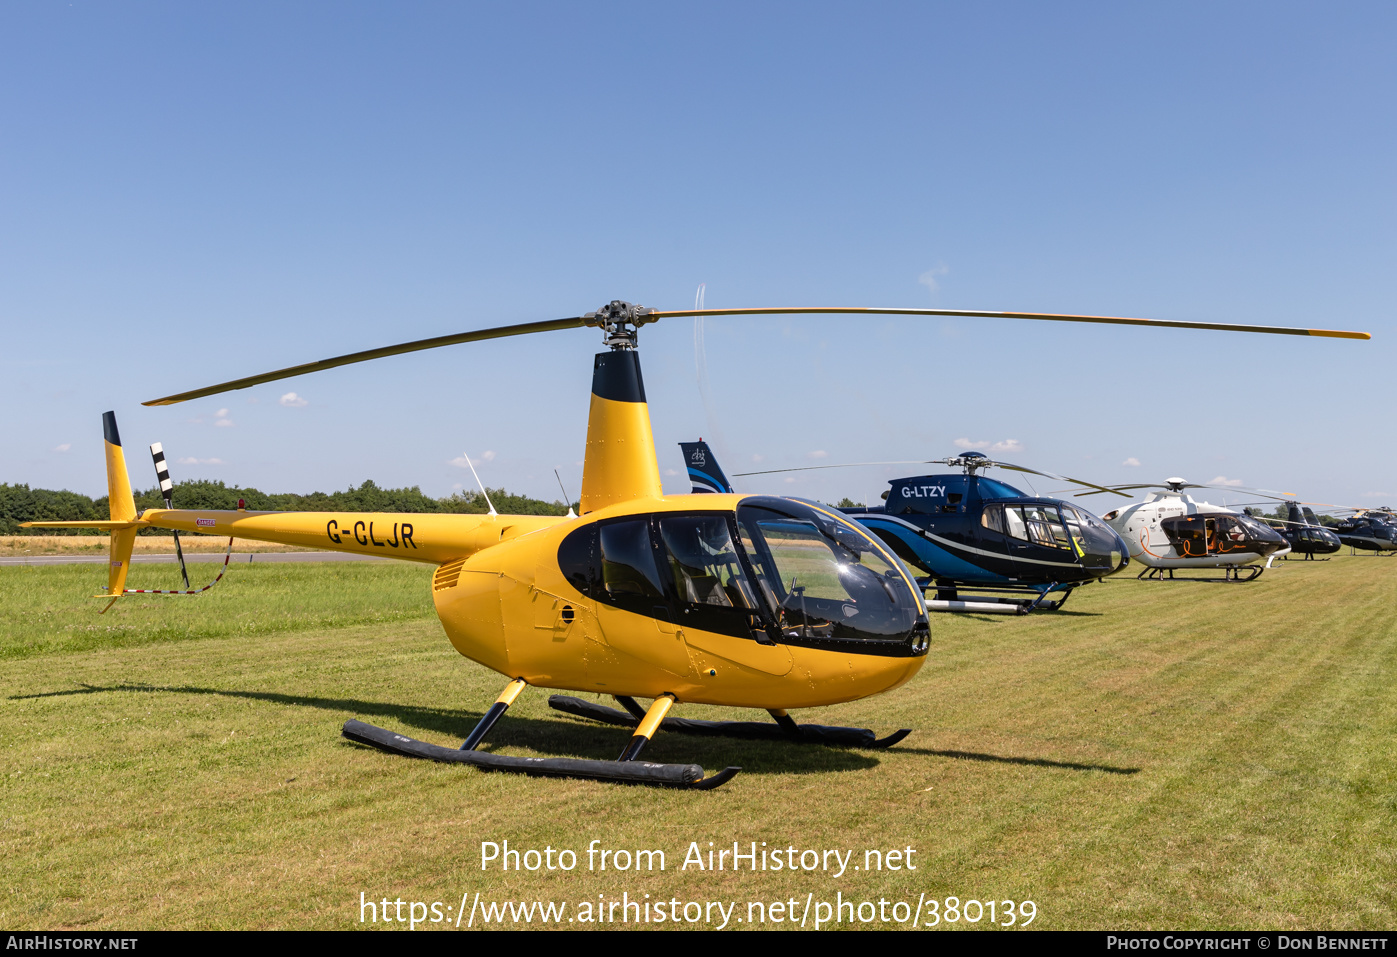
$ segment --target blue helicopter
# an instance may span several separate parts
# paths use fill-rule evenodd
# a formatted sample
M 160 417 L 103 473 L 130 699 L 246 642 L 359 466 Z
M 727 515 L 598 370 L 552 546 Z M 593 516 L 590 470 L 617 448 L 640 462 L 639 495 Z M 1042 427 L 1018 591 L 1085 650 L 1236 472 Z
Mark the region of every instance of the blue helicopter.
M 1075 588 L 1122 570 L 1129 562 L 1128 546 L 1108 524 L 1080 507 L 1059 500 L 1032 496 L 1002 481 L 976 473 L 991 467 L 1020 471 L 1129 496 L 1091 483 L 991 460 L 981 453 L 971 452 L 953 458 L 916 463 L 861 463 L 866 464 L 942 464 L 963 469 L 962 474 L 922 475 L 891 480 L 884 507 L 844 507 L 840 510 L 878 535 L 918 576 L 923 589 L 936 591 L 927 609 L 941 611 L 1021 614 L 1061 608 Z M 733 488 L 706 443 L 680 443 L 694 492 L 731 492 Z M 1001 594 L 961 596 L 962 587 Z

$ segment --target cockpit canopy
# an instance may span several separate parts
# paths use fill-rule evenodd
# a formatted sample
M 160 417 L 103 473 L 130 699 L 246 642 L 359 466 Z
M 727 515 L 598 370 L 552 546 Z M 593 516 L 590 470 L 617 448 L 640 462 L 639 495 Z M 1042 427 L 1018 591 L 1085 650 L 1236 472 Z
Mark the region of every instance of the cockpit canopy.
M 869 654 L 904 655 L 926 653 L 927 635 L 924 603 L 904 565 L 873 535 L 846 520 L 799 501 L 772 497 L 749 497 L 734 511 L 663 512 L 607 519 L 578 528 L 564 539 L 557 554 L 563 574 L 579 592 L 602 603 L 642 615 L 731 636 Z

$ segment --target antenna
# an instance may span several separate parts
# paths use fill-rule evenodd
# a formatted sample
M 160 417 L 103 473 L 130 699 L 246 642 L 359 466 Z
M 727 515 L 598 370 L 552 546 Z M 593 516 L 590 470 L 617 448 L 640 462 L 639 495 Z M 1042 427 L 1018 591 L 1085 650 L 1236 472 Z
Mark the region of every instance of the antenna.
M 489 497 L 488 493 L 475 470 L 473 464 L 470 459 L 468 453 L 463 452 L 463 456 L 466 460 L 468 465 L 480 488 L 490 510 L 489 515 L 493 517 L 498 515 Z
M 576 514 L 571 505 L 570 499 L 564 487 L 557 469 L 554 470 L 557 481 L 563 494 L 565 503 L 568 504 L 568 512 L 567 517 L 572 518 L 577 518 Z

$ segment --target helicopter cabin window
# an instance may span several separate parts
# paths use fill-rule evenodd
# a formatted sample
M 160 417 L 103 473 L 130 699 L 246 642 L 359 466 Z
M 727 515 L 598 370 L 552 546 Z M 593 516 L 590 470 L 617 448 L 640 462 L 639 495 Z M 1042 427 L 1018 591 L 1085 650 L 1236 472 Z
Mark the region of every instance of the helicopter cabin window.
M 678 622 L 695 628 L 747 638 L 755 638 L 754 628 L 763 627 L 754 593 L 733 540 L 730 513 L 635 518 L 585 526 L 568 535 L 559 546 L 558 563 L 567 581 L 583 595 L 612 606 L 670 622 L 678 610 Z
M 1163 519 L 1160 524 L 1169 540 L 1181 557 L 1207 557 L 1209 540 L 1216 529 L 1207 526 L 1202 516 L 1178 516 Z
M 1004 513 L 1005 527 L 1010 537 L 1021 540 L 1028 540 L 1028 532 L 1021 507 L 1004 506 Z
M 985 505 L 982 513 L 981 522 L 982 527 L 1001 534 L 1005 534 L 1005 525 L 1004 506 L 996 504 Z
M 602 583 L 605 593 L 612 598 L 644 600 L 648 603 L 664 600 L 663 588 L 656 563 L 647 519 L 639 519 L 604 524 L 599 529 L 602 563 Z
M 1253 547 L 1252 538 L 1246 521 L 1230 515 L 1221 515 L 1209 520 L 1214 526 L 1212 539 L 1213 551 L 1223 553 L 1249 550 Z
M 1072 550 L 1069 536 L 1054 507 L 1039 505 L 1021 506 L 1004 506 L 1004 516 L 1006 528 L 1010 537 L 1042 547 Z
M 660 533 L 667 552 L 673 584 L 681 604 L 741 608 L 755 608 L 748 585 L 742 573 L 725 515 L 713 515 L 665 517 L 660 520 Z
M 1070 547 L 1079 554 L 1086 554 L 1087 537 L 1083 531 L 1084 527 L 1090 527 L 1090 522 L 1080 513 L 1069 506 L 1062 506 L 1061 512 L 1067 527 Z
M 1071 550 L 1070 539 L 1060 519 L 1056 508 L 1049 506 L 1033 505 L 1022 508 L 1027 522 L 1030 540 L 1038 546 Z
M 577 529 L 566 536 L 559 548 L 558 555 L 559 567 L 568 583 L 579 592 L 587 597 L 597 599 L 601 597 L 601 572 L 599 560 L 597 526 L 590 524 Z
M 757 638 L 757 630 L 764 627 L 753 589 L 745 574 L 734 543 L 729 516 L 724 514 L 662 516 L 659 522 L 660 536 L 668 563 L 671 585 L 678 600 L 679 622 L 686 627 L 746 638 Z

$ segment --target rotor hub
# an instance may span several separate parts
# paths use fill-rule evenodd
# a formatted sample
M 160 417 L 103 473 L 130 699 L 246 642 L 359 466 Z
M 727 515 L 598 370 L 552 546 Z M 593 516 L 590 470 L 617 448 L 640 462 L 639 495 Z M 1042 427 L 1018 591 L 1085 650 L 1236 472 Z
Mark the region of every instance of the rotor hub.
M 979 452 L 967 452 L 948 461 L 953 467 L 958 466 L 963 468 L 966 474 L 974 475 L 977 469 L 988 468 L 994 464 L 987 456 Z
M 652 309 L 620 300 L 614 300 L 596 311 L 587 313 L 584 317 L 588 325 L 599 326 L 604 332 L 604 344 L 614 351 L 633 350 L 637 347 L 637 328 L 645 323 L 655 321 Z

